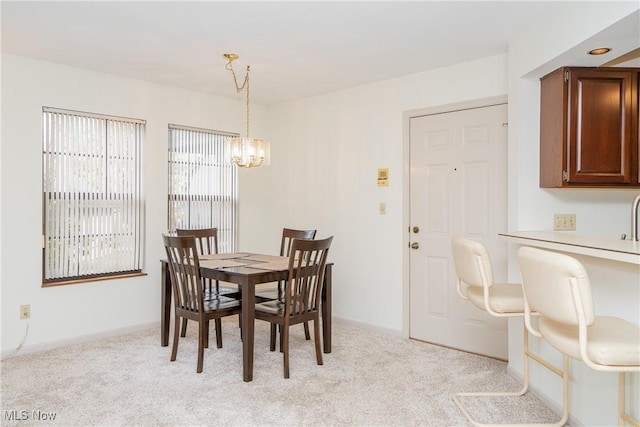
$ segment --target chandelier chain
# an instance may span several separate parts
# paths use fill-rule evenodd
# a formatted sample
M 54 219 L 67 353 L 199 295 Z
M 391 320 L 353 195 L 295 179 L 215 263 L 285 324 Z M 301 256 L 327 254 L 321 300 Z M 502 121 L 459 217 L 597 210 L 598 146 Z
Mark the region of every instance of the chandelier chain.
M 233 60 L 229 60 L 225 68 L 232 73 L 236 90 L 237 93 L 241 93 L 246 87 L 246 137 L 249 138 L 250 136 L 250 122 L 249 115 L 250 117 L 249 108 L 250 101 L 249 80 L 250 68 L 249 64 L 246 68 L 246 74 L 242 86 L 239 86 L 235 71 L 234 71 L 232 63 Z

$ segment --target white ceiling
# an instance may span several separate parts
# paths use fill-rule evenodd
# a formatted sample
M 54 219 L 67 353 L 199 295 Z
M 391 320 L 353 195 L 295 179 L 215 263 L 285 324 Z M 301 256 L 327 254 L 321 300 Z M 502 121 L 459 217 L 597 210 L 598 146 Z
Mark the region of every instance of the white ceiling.
M 244 67 L 251 64 L 251 98 L 253 102 L 271 104 L 357 86 L 507 52 L 508 43 L 517 33 L 539 17 L 554 13 L 561 4 L 553 1 L 347 1 L 254 1 L 106 1 L 1 1 L 2 51 L 94 70 L 230 97 L 235 95 L 232 77 L 226 69 L 222 54 L 230 51 L 241 57 L 234 64 L 240 80 L 244 75 Z

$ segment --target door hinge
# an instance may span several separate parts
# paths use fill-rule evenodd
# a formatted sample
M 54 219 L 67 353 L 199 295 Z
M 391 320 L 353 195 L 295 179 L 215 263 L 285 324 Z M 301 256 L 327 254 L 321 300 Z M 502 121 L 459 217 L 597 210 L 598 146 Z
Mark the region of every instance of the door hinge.
M 569 81 L 569 71 L 565 71 L 564 76 L 564 81 L 567 82 Z
M 563 170 L 562 174 L 562 178 L 564 182 L 568 182 L 569 180 L 569 175 L 567 170 Z

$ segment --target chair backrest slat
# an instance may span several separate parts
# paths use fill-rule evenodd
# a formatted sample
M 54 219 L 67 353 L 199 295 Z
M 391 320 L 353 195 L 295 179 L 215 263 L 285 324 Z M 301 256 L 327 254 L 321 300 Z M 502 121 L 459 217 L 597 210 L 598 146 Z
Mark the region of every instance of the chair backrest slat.
M 285 228 L 283 228 L 281 244 L 280 251 L 280 256 L 289 256 L 291 252 L 292 239 L 314 239 L 316 234 L 316 230 L 300 230 Z
M 198 251 L 196 245 L 195 237 L 191 235 L 185 236 L 168 236 L 164 235 L 163 239 L 168 260 L 172 286 L 174 291 L 174 302 L 177 307 L 188 310 L 202 312 L 203 308 L 203 293 L 202 282 L 200 274 Z
M 320 240 L 292 239 L 291 250 L 289 257 L 289 274 L 285 290 L 285 297 L 288 302 L 285 306 L 285 316 L 295 316 L 311 311 L 317 311 L 319 308 L 325 269 L 328 253 L 333 237 Z
M 179 236 L 195 236 L 197 247 L 199 255 L 203 255 L 218 254 L 218 237 L 217 228 L 205 228 L 203 229 L 176 229 L 176 234 Z

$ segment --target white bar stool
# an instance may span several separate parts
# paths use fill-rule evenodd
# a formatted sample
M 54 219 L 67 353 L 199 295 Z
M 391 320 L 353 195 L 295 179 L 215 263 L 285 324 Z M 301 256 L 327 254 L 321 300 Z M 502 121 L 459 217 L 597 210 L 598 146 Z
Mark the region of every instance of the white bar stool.
M 627 372 L 640 372 L 640 328 L 620 318 L 604 316 L 596 316 L 589 278 L 584 267 L 577 259 L 564 254 L 528 247 L 520 247 L 519 252 L 519 260 L 525 297 L 525 325 L 531 334 L 545 339 L 567 359 L 569 357 L 581 361 L 594 370 L 609 372 L 618 372 L 618 426 L 624 426 L 626 422 L 636 426 L 640 423 L 626 412 L 625 379 Z M 537 331 L 531 324 L 531 310 L 535 310 L 539 316 Z M 568 396 L 568 390 L 564 391 L 564 401 Z
M 495 317 L 523 317 L 525 313 L 525 301 L 521 284 L 496 284 L 493 280 L 492 265 L 489 254 L 485 246 L 476 241 L 460 237 L 454 237 L 451 243 L 457 279 L 457 293 L 462 299 L 470 301 L 476 307 Z M 475 421 L 458 397 L 476 396 L 523 396 L 528 391 L 529 383 L 529 360 L 533 359 L 561 377 L 563 381 L 563 387 L 565 391 L 561 417 L 556 423 L 527 424 L 523 425 L 564 426 L 568 418 L 568 358 L 565 359 L 563 370 L 559 370 L 529 351 L 529 346 L 527 329 L 523 325 L 524 339 L 524 376 L 522 390 L 510 392 L 463 392 L 455 393 L 452 397 L 455 403 L 470 423 L 476 426 L 515 426 L 521 424 L 486 424 Z M 463 292 L 463 283 L 467 285 Z

